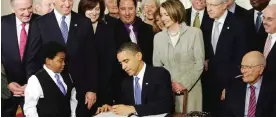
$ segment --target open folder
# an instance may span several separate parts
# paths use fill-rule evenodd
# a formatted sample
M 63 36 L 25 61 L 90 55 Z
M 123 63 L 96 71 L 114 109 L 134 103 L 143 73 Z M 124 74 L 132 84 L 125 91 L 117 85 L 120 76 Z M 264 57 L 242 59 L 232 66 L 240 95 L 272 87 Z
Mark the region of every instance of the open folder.
M 112 112 L 103 112 L 105 113 L 101 113 L 93 117 L 126 117 L 128 116 L 124 116 L 118 115 Z M 146 117 L 164 117 L 169 113 L 165 113 L 161 114 L 155 115 L 143 116 Z M 137 117 L 139 116 L 134 115 L 129 116 L 132 117 Z

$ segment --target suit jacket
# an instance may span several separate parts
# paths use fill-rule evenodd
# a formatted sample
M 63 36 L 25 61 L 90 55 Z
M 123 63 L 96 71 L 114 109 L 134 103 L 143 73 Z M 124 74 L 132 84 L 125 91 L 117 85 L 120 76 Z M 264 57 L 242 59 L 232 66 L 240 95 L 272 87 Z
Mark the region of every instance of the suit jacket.
M 274 44 L 269 53 L 266 59 L 266 65 L 264 73 L 265 76 L 267 76 L 272 79 L 275 80 L 276 83 L 276 80 L 272 78 L 276 78 L 276 74 L 275 76 L 276 70 L 276 60 L 275 62 L 276 58 L 276 44 Z M 263 47 L 265 47 L 264 45 Z
M 138 32 L 136 39 L 137 39 L 137 43 L 139 46 L 141 50 L 143 55 L 143 59 L 148 65 L 152 65 L 153 44 L 153 40 L 154 34 L 151 26 L 143 22 L 140 18 L 136 17 L 136 20 L 133 25 L 134 25 L 135 30 Z M 129 36 L 129 34 L 124 24 L 121 20 L 117 20 L 114 30 L 115 36 L 116 46 L 117 50 L 121 45 L 126 42 L 130 42 L 131 40 Z
M 247 86 L 247 84 L 243 82 L 242 78 L 233 78 L 230 85 L 229 86 L 226 90 L 226 95 L 225 104 L 224 117 L 244 117 L 246 92 Z M 274 83 L 271 83 L 270 80 L 274 78 L 269 78 L 265 76 L 263 76 L 263 78 L 259 95 L 256 106 L 256 110 L 255 115 L 257 117 L 275 117 L 276 115 L 276 104 L 275 100 L 276 98 L 276 91 Z
M 260 27 L 258 33 L 255 29 L 255 25 L 254 21 L 255 23 L 254 14 L 254 9 L 250 9 L 247 14 L 247 18 L 249 18 L 245 21 L 248 23 L 247 30 L 251 31 L 250 32 L 251 38 L 250 40 L 251 44 L 251 50 L 256 50 L 262 52 L 263 52 L 265 43 L 268 35 L 267 34 L 265 31 L 263 24 Z
M 220 34 L 217 44 L 215 54 L 211 43 L 212 39 L 212 30 L 208 30 L 211 32 L 203 32 L 204 34 L 205 45 L 207 49 L 205 52 L 206 52 L 207 59 L 209 60 L 208 67 L 209 81 L 217 88 L 221 89 L 222 90 L 218 90 L 221 92 L 224 87 L 226 87 L 228 80 L 234 77 L 240 73 L 240 71 L 238 67 L 240 64 L 242 58 L 248 51 L 248 45 L 246 41 L 247 38 L 245 33 L 244 32 L 244 28 L 241 22 L 237 19 L 235 17 L 232 13 L 227 11 L 228 13 L 227 15 Z M 213 29 L 212 28 L 213 24 L 210 24 L 209 28 Z
M 141 98 L 142 96 L 142 104 L 138 105 L 135 105 L 134 93 L 133 80 L 133 76 L 125 78 L 122 84 L 121 98 L 119 102 L 120 103 L 128 105 L 132 105 L 136 108 L 135 109 L 139 116 L 156 115 L 156 114 L 167 113 L 171 113 L 173 109 L 173 102 L 172 89 L 170 76 L 169 72 L 165 69 L 161 67 L 154 67 L 147 65 L 146 68 L 144 75 L 142 89 Z
M 157 33 L 154 38 L 154 43 L 153 66 L 161 66 L 167 69 L 170 73 L 173 81 L 180 83 L 186 88 L 190 91 L 188 97 L 188 101 L 187 112 L 192 111 L 202 111 L 202 97 L 201 80 L 197 81 L 200 77 L 203 70 L 205 57 L 204 48 L 204 44 L 202 34 L 202 32 L 197 28 L 187 26 L 183 23 L 180 30 L 179 39 L 176 45 L 173 47 L 172 43 L 168 34 L 167 30 Z M 176 104 L 176 108 L 182 108 L 182 104 Z M 183 99 L 179 99 L 176 103 L 182 103 Z M 175 109 L 179 112 L 182 109 Z M 192 88 L 193 84 L 195 86 Z
M 247 14 L 247 10 L 243 8 L 237 4 L 236 4 L 234 16 L 235 15 L 236 16 L 243 17 L 245 17 L 243 16 Z
M 65 43 L 60 29 L 53 10 L 53 11 L 41 17 L 36 20 L 32 29 L 32 37 L 36 42 L 31 49 L 39 56 L 35 55 L 41 60 L 45 59 L 41 59 L 42 56 L 40 50 L 43 45 L 44 44 L 50 41 L 55 41 L 66 46 L 66 58 L 65 63 L 66 63 L 64 71 L 68 71 L 71 75 L 76 85 L 77 97 L 84 97 L 83 93 L 84 95 L 88 91 L 96 92 L 97 90 L 97 52 L 95 46 L 95 41 L 93 33 L 92 25 L 91 20 L 87 18 L 72 11 L 71 14 L 71 19 L 68 36 L 67 43 Z M 44 63 L 45 62 L 41 61 L 41 68 Z
M 113 34 L 113 29 L 110 28 L 108 24 L 105 24 L 105 22 L 101 20 L 98 23 L 95 34 L 95 38 L 97 46 L 98 52 L 98 73 L 99 77 L 98 84 L 97 102 L 100 107 L 104 104 L 111 104 L 113 99 L 112 100 L 112 95 L 116 92 L 113 92 L 114 88 L 113 89 L 113 84 L 116 83 L 117 79 L 115 74 L 118 68 L 115 67 L 117 62 L 115 44 Z
M 29 57 L 28 53 L 33 53 L 28 50 L 30 46 L 34 41 L 30 38 L 33 22 L 38 16 L 39 15 L 33 14 L 32 16 L 29 25 L 29 29 L 26 46 L 25 49 L 22 61 L 21 62 L 19 51 L 18 37 L 20 37 L 21 36 L 17 36 L 16 22 L 16 18 L 15 13 L 4 16 L 1 17 L 1 44 L 1 57 L 2 55 L 1 61 L 5 68 L 6 73 L 7 77 L 8 83 L 12 82 L 16 82 L 20 84 L 21 85 L 23 85 L 27 83 L 27 77 L 31 75 L 26 73 L 35 73 L 37 69 L 31 68 L 27 69 L 26 65 L 27 63 L 31 63 L 33 62 L 28 62 L 27 59 Z
M 110 26 L 114 27 L 114 26 L 116 23 L 117 20 L 119 20 L 113 17 L 108 14 L 107 14 L 105 15 L 104 16 L 104 20 L 106 23 L 107 24 Z

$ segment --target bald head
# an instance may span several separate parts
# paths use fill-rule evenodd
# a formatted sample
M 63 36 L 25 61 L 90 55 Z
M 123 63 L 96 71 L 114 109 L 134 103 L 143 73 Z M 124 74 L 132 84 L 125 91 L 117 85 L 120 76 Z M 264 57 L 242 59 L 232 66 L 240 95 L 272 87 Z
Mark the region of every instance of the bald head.
M 265 7 L 263 19 L 263 24 L 266 32 L 270 34 L 276 33 L 276 4 L 271 4 L 273 5 L 269 5 L 266 9 Z
M 253 51 L 249 52 L 243 57 L 241 65 L 241 73 L 243 74 L 243 78 L 242 78 L 245 83 L 254 84 L 260 79 L 264 69 L 265 65 L 266 65 L 265 58 L 262 53 L 261 53 L 257 51 Z

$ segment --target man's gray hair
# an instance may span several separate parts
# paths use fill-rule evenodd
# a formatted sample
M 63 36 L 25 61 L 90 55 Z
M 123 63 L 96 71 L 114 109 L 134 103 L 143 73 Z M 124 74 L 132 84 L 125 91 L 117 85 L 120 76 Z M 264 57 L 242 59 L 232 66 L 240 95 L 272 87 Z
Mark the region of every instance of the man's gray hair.
M 145 5 L 146 4 L 150 1 L 152 1 L 150 0 L 142 0 L 141 7 L 143 10 Z M 157 8 L 159 8 L 160 4 L 159 0 L 152 0 L 154 2 Z
M 10 0 L 11 7 L 12 5 L 13 7 L 13 4 L 15 0 Z M 33 4 L 33 0 L 31 0 L 32 2 Z

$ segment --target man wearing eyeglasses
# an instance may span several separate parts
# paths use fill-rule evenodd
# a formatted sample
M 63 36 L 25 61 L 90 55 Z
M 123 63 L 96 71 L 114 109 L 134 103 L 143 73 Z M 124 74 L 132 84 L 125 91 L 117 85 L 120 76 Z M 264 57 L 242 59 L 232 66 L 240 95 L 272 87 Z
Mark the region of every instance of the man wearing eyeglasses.
M 206 84 L 208 90 L 210 94 L 206 96 L 208 101 L 207 108 L 203 111 L 211 112 L 213 116 L 220 116 L 221 110 L 223 106 L 224 94 L 226 86 L 227 88 L 228 81 L 240 73 L 237 65 L 239 65 L 242 58 L 245 53 L 248 52 L 248 48 L 246 39 L 247 39 L 243 24 L 235 17 L 233 13 L 229 12 L 227 9 L 227 0 L 206 0 L 207 11 L 210 18 L 214 19 L 214 22 L 208 27 L 210 28 L 209 32 L 203 32 L 204 36 L 206 51 L 205 49 L 206 57 L 206 65 L 208 76 Z
M 241 68 L 240 68 L 242 75 L 234 78 L 231 81 L 228 88 L 226 89 L 225 108 L 223 117 L 276 117 L 276 91 L 275 87 L 268 76 L 263 75 L 264 69 L 266 65 L 265 56 L 261 53 L 257 51 L 253 51 L 246 54 L 243 58 L 241 64 Z

